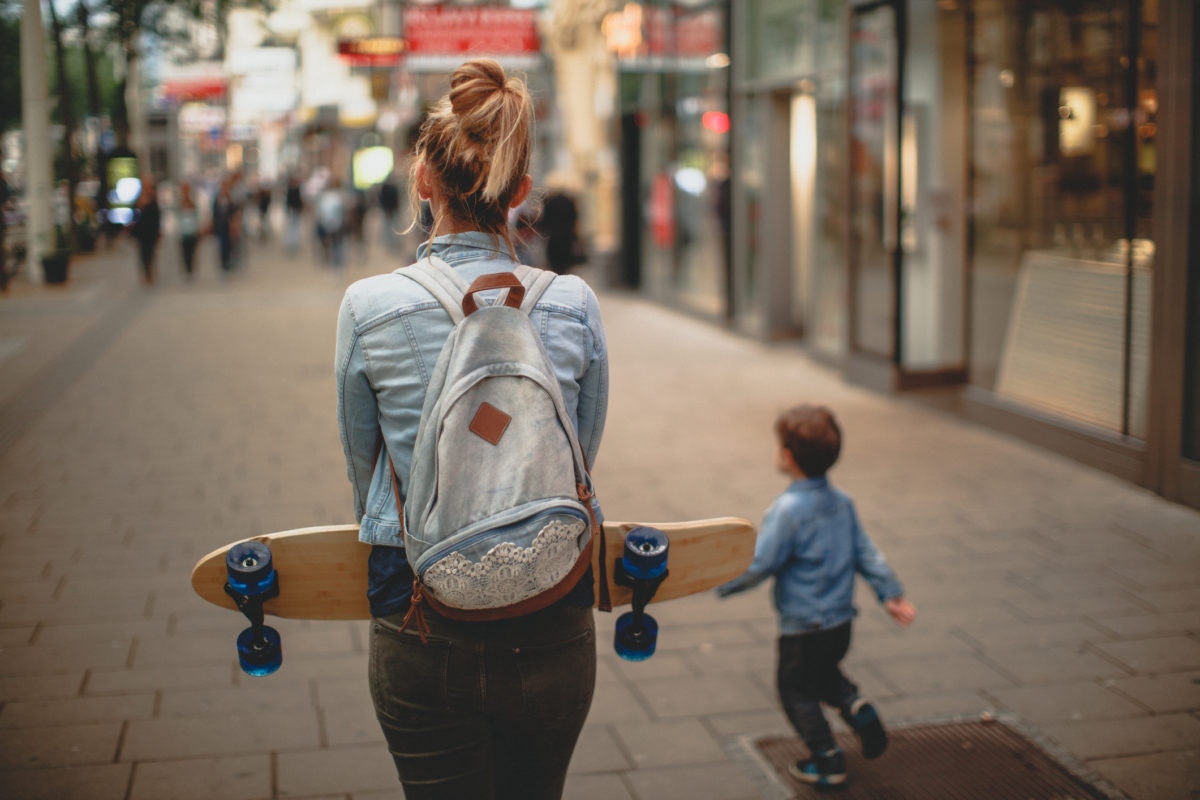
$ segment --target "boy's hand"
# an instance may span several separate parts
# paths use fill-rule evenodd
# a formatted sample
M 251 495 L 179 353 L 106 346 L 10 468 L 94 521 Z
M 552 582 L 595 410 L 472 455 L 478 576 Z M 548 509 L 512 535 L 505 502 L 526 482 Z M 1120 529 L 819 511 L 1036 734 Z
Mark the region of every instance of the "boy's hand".
M 913 605 L 903 597 L 895 597 L 885 601 L 884 605 L 886 610 L 898 624 L 905 626 L 909 625 L 916 617 L 917 611 Z

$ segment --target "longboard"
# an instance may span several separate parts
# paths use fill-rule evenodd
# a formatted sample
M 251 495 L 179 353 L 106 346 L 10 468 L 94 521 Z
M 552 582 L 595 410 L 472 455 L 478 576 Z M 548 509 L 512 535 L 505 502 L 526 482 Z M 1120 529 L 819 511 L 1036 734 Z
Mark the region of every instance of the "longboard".
M 349 620 L 370 618 L 367 596 L 367 563 L 370 546 L 359 541 L 357 525 L 338 525 L 295 529 L 239 540 L 265 543 L 271 550 L 274 568 L 279 575 L 279 595 L 263 604 L 264 613 L 275 617 L 318 620 Z M 747 520 L 731 517 L 695 521 L 658 523 L 604 522 L 610 599 L 614 608 L 632 603 L 632 589 L 616 582 L 615 561 L 621 559 L 626 533 L 640 526 L 653 527 L 665 533 L 669 539 L 668 574 L 650 602 L 660 602 L 695 594 L 712 588 L 743 573 L 753 558 L 756 528 Z M 227 580 L 226 551 L 240 542 L 232 542 L 201 558 L 192 570 L 192 587 L 202 599 L 235 612 L 238 607 L 224 589 Z M 599 545 L 593 547 L 593 569 L 599 581 Z

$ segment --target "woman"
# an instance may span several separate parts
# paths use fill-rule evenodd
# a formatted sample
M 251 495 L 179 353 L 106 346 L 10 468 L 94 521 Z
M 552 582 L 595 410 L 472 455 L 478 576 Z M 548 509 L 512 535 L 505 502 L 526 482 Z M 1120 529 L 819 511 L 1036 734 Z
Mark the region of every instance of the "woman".
M 161 233 L 161 210 L 158 203 L 155 182 L 152 177 L 146 177 L 143 183 L 142 190 L 136 204 L 136 212 L 133 224 L 132 235 L 137 242 L 142 282 L 146 285 L 154 284 L 156 276 L 155 266 L 156 252 Z
M 194 263 L 199 234 L 199 213 L 193 197 L 191 185 L 185 181 L 179 188 L 180 194 L 176 220 L 178 234 L 180 239 L 182 262 L 186 277 L 190 279 L 194 273 Z
M 591 570 L 561 601 L 532 615 L 494 622 L 452 622 L 426 607 L 427 641 L 402 622 L 410 605 L 413 578 L 405 554 L 388 462 L 390 456 L 404 496 L 414 443 L 430 374 L 453 323 L 433 296 L 399 271 L 358 281 L 347 290 L 339 315 L 336 368 L 339 424 L 362 540 L 371 544 L 368 593 L 373 616 L 370 638 L 370 684 L 376 711 L 408 800 L 439 798 L 560 798 L 568 765 L 593 697 L 596 662 Z M 462 65 L 451 78 L 451 88 L 424 123 L 415 149 L 410 187 L 414 210 L 427 200 L 433 216 L 432 231 L 417 256 L 435 255 L 448 262 L 468 284 L 482 274 L 512 271 L 518 265 L 507 224 L 508 210 L 521 204 L 531 191 L 532 102 L 524 82 L 508 78 L 498 63 L 481 58 Z M 608 375 L 606 344 L 595 295 L 579 278 L 558 276 L 530 315 L 555 366 L 565 402 L 589 463 L 594 463 L 606 418 Z

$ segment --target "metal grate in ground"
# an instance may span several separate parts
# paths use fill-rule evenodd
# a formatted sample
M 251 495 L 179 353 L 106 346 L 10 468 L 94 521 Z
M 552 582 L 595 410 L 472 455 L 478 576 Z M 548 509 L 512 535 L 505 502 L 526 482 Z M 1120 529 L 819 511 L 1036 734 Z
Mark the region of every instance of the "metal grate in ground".
M 863 760 L 855 737 L 848 732 L 837 737 L 847 756 L 848 780 L 843 786 L 819 792 L 843 800 L 955 800 L 986 797 L 990 800 L 1106 800 L 1109 796 L 1083 782 L 1030 741 L 999 721 L 974 721 L 889 730 L 888 752 L 874 761 Z M 781 783 L 792 788 L 797 797 L 817 797 L 818 790 L 789 776 L 787 766 L 807 756 L 807 750 L 795 736 L 781 736 L 758 739 L 753 744 L 777 775 Z

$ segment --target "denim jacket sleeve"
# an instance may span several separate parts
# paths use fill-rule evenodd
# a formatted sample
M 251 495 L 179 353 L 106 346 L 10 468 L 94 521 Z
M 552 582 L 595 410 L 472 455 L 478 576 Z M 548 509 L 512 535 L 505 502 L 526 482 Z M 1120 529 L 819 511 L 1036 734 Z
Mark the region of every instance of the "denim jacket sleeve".
M 380 438 L 377 402 L 366 373 L 366 363 L 361 339 L 358 333 L 351 298 L 347 295 L 340 308 L 337 327 L 336 364 L 337 411 L 342 444 L 347 466 L 347 474 L 352 487 L 356 521 L 361 521 L 365 513 L 368 491 L 375 464 L 374 454 L 379 446 Z
M 751 589 L 779 572 L 788 560 L 791 550 L 791 545 L 788 533 L 790 527 L 786 521 L 786 514 L 782 506 L 782 502 L 777 500 L 766 512 L 756 538 L 754 555 L 751 563 L 744 574 L 718 587 L 716 591 L 719 596 L 724 597 Z
M 880 551 L 865 532 L 855 512 L 853 517 L 854 529 L 855 568 L 871 586 L 880 602 L 902 596 L 904 592 L 902 585 Z

